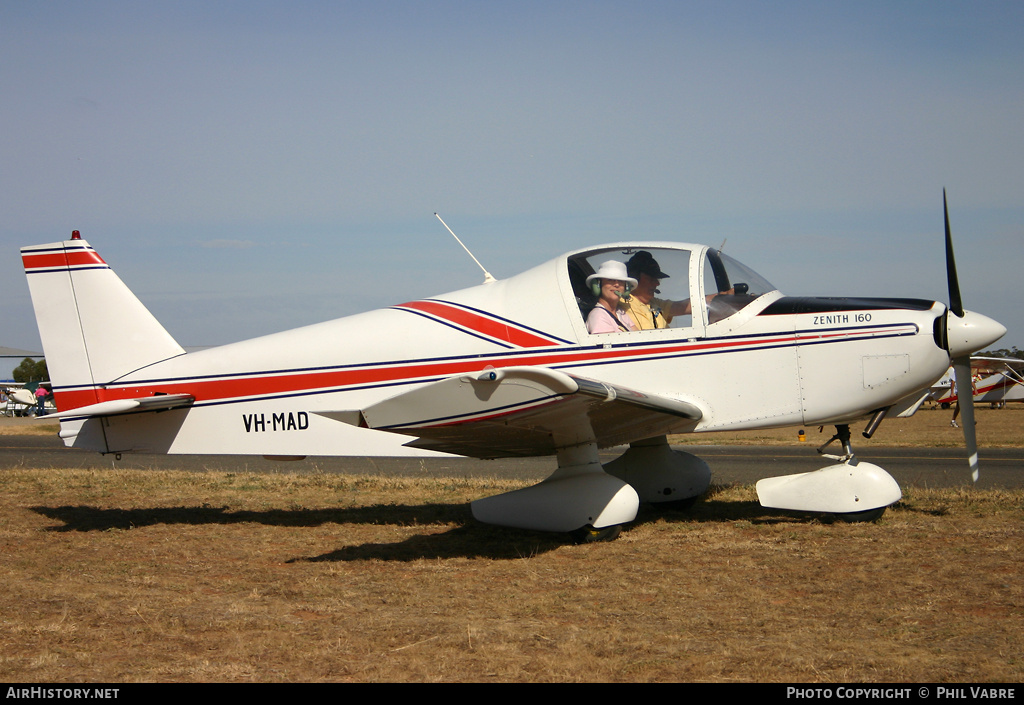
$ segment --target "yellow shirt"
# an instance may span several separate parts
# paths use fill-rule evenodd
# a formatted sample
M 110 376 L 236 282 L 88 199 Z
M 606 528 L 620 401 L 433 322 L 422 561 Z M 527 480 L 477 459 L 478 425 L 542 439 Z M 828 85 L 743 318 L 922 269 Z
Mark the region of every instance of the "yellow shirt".
M 671 321 L 672 315 L 663 311 L 670 310 L 671 302 L 652 298 L 649 304 L 644 304 L 635 296 L 631 296 L 627 305 L 627 311 L 639 330 L 665 329 Z

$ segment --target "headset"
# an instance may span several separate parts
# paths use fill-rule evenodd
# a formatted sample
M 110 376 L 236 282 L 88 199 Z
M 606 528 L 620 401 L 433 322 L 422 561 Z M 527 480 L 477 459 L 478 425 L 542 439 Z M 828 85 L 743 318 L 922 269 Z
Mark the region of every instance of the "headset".
M 595 297 L 600 297 L 601 289 L 604 280 L 601 278 L 595 278 L 590 285 L 591 291 Z M 623 282 L 624 286 L 624 293 L 619 296 L 624 300 L 629 300 L 633 286 L 627 282 Z

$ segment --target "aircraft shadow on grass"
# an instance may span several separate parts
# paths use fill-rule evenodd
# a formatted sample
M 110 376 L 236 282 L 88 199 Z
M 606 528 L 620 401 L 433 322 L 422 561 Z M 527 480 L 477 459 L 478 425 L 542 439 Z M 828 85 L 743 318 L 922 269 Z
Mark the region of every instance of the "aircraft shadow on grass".
M 189 506 L 122 509 L 101 508 L 87 505 L 65 506 L 33 506 L 32 511 L 63 524 L 46 529 L 55 532 L 96 532 L 137 529 L 157 525 L 226 525 L 248 523 L 287 527 L 313 527 L 331 523 L 339 524 L 392 525 L 410 527 L 455 526 L 442 532 L 418 534 L 395 543 L 368 543 L 344 547 L 318 555 L 292 558 L 286 562 L 340 562 L 370 560 L 409 561 L 425 558 L 470 558 L 517 559 L 546 552 L 567 545 L 567 536 L 525 530 L 517 531 L 476 522 L 464 503 L 434 504 L 416 505 L 376 505 L 356 508 L 247 510 L 229 511 L 227 507 Z M 762 524 L 820 521 L 820 515 L 764 508 L 755 501 L 728 501 L 709 499 L 697 503 L 687 511 L 667 510 L 645 505 L 627 531 L 656 521 L 714 523 L 740 521 Z

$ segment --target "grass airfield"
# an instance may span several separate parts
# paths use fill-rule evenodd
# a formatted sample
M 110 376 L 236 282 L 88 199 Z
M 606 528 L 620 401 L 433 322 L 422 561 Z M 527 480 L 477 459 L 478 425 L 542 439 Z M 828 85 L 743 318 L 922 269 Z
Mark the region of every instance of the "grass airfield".
M 647 510 L 615 542 L 576 546 L 559 537 L 481 526 L 470 519 L 468 501 L 523 485 L 499 478 L 395 478 L 360 475 L 31 468 L 30 464 L 0 472 L 0 678 L 9 682 L 308 682 L 331 681 L 662 682 L 1021 682 L 1024 678 L 1024 584 L 1020 556 L 1024 527 L 1024 490 L 904 488 L 904 499 L 873 524 L 851 524 L 759 507 L 752 486 L 718 485 L 687 513 Z M 871 444 L 963 442 L 947 432 L 951 412 L 923 411 L 909 420 L 887 420 Z M 1021 444 L 1024 410 L 979 410 L 978 441 L 984 447 Z M 797 444 L 795 429 L 730 437 L 702 436 L 696 442 Z M 816 429 L 808 429 L 808 443 L 821 444 Z

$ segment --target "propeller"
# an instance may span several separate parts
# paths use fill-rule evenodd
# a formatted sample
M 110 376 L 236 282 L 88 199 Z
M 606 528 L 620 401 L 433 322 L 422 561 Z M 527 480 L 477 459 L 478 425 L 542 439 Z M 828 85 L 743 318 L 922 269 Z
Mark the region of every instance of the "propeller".
M 960 292 L 953 249 L 946 192 L 943 188 L 943 198 L 945 229 L 945 239 L 947 283 L 950 304 L 948 309 L 959 318 L 963 318 L 965 313 L 962 304 L 962 300 Z
M 955 389 L 962 418 L 961 423 L 963 429 L 972 481 L 977 482 L 979 478 L 979 469 L 974 414 L 970 354 L 982 349 L 999 339 L 1006 331 L 1005 327 L 988 317 L 967 311 L 963 308 L 953 249 L 945 188 L 943 194 L 947 280 L 949 299 L 949 308 L 946 315 L 946 342 L 955 374 Z

